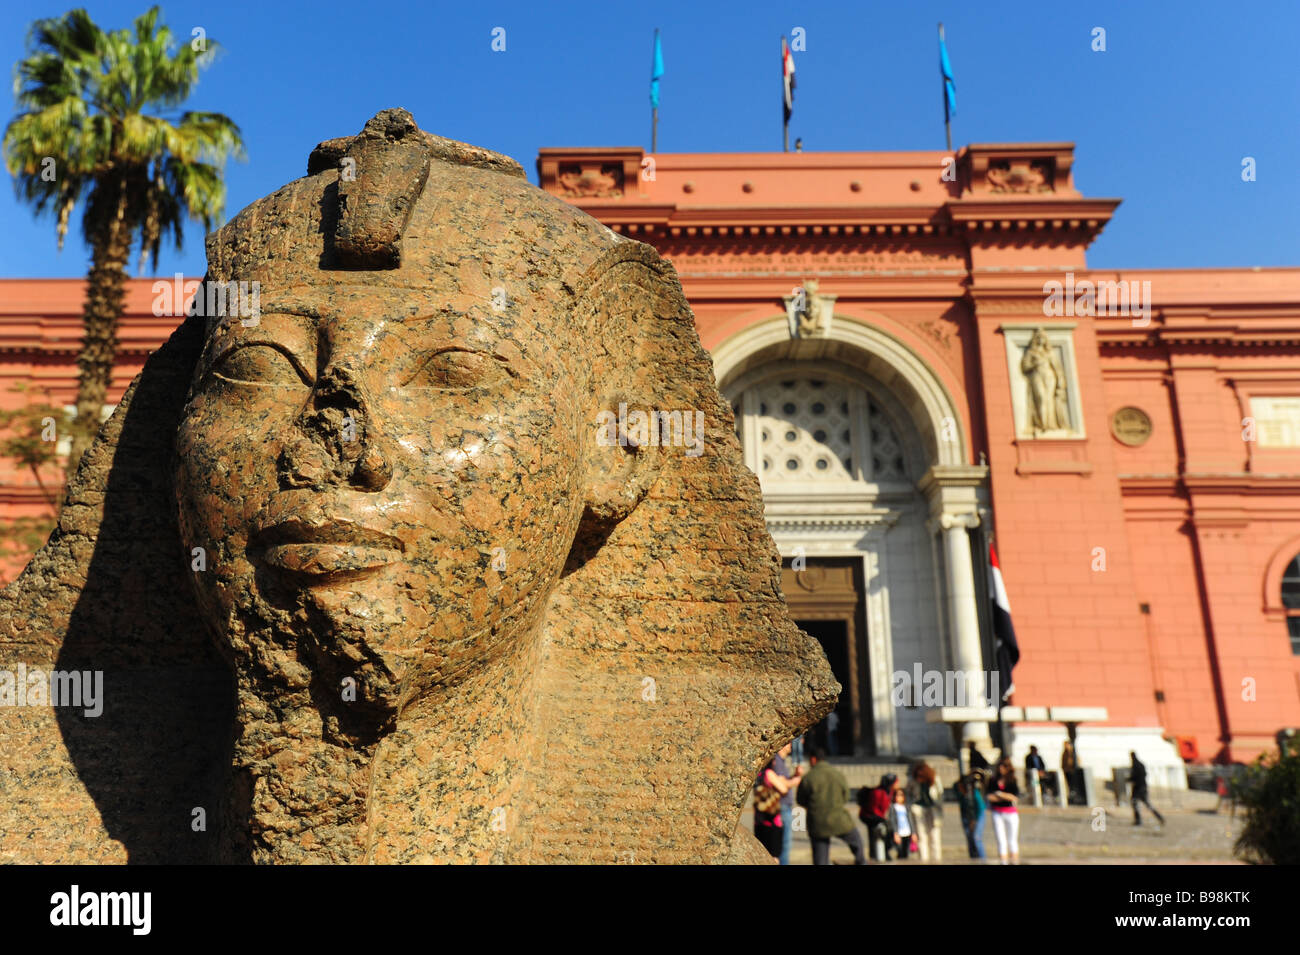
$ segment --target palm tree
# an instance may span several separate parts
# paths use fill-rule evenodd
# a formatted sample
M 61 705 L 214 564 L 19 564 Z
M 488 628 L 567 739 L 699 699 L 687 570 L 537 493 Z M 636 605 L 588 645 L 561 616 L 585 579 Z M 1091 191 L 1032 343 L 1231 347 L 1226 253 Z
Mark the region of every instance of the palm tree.
M 173 110 L 191 94 L 200 70 L 210 64 L 218 45 L 203 37 L 176 49 L 170 29 L 158 25 L 158 6 L 134 20 L 133 29 L 104 32 L 82 8 L 31 24 L 27 56 L 16 65 L 15 96 L 20 112 L 9 122 L 3 137 L 3 157 L 20 196 L 34 205 L 36 213 L 55 212 L 60 251 L 76 201 L 86 200 L 81 229 L 92 253 L 83 318 L 85 337 L 78 360 L 79 378 L 67 473 L 72 474 L 98 428 L 113 369 L 128 261 L 133 243 L 140 242 L 140 270 L 151 255 L 155 271 L 161 242 L 169 233 L 180 250 L 185 216 L 201 222 L 208 231 L 222 216 L 226 194 L 221 170 L 228 155 L 244 158 L 239 126 L 222 113 Z

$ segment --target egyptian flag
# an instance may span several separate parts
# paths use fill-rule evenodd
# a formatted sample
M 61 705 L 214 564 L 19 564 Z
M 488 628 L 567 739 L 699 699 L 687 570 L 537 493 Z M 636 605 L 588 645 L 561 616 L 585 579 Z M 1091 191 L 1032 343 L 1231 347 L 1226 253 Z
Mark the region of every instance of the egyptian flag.
M 783 96 L 784 122 L 789 123 L 792 113 L 795 84 L 795 67 L 792 55 L 785 38 L 782 37 L 781 46 L 782 50 Z
M 1014 692 L 1013 669 L 1021 657 L 1012 622 L 1008 598 L 995 551 L 991 543 L 989 547 L 990 567 L 989 583 L 996 656 L 1000 684 L 1003 688 L 999 705 Z

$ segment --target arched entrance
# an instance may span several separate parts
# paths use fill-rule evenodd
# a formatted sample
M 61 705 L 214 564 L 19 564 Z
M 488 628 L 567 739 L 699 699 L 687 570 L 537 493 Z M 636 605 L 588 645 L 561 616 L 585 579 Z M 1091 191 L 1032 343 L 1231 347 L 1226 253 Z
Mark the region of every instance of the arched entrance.
M 889 755 L 948 752 L 953 744 L 945 726 L 926 723 L 924 708 L 909 699 L 898 705 L 893 692 L 895 672 L 983 670 L 973 547 L 982 547 L 977 529 L 986 499 L 986 468 L 965 463 L 968 441 L 956 406 L 936 376 L 917 355 L 893 337 L 856 319 L 837 316 L 825 338 L 791 338 L 784 315 L 749 327 L 713 349 L 716 379 L 732 406 L 748 466 L 760 477 L 769 529 L 783 558 L 783 586 L 794 618 L 822 644 L 844 690 L 837 711 L 813 735 L 844 755 Z M 986 740 L 988 725 L 974 722 L 965 728 L 968 738 Z

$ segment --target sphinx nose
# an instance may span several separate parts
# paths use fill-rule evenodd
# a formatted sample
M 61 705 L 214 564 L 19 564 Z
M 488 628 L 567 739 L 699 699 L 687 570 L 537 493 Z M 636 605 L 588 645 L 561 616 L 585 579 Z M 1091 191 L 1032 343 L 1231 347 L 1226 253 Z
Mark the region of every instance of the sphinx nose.
M 333 367 L 321 375 L 308 405 L 294 422 L 291 434 L 280 455 L 278 466 L 280 481 L 287 488 L 320 487 L 327 485 L 344 485 L 371 492 L 383 491 L 393 476 L 391 449 L 368 397 L 356 376 L 343 369 Z

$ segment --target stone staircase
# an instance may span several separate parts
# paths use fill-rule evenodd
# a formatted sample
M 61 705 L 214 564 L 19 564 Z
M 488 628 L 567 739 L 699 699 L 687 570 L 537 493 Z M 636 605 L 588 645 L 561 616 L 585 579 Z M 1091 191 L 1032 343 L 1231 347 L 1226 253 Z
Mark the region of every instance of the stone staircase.
M 910 768 L 917 760 L 923 759 L 936 771 L 945 790 L 950 790 L 959 773 L 957 760 L 953 757 L 930 755 L 913 758 L 907 762 L 889 758 L 853 757 L 829 757 L 828 762 L 844 774 L 850 788 L 856 790 L 864 786 L 871 787 L 878 785 L 883 775 L 893 772 L 902 784 L 907 781 Z

